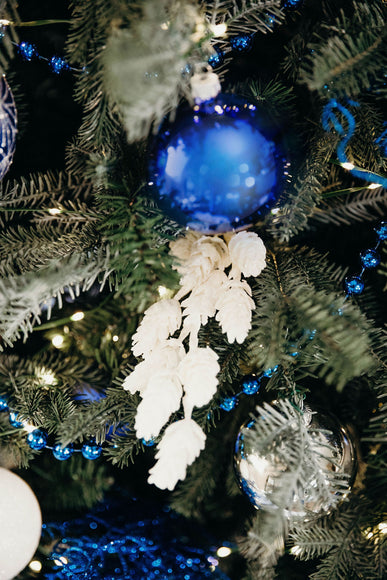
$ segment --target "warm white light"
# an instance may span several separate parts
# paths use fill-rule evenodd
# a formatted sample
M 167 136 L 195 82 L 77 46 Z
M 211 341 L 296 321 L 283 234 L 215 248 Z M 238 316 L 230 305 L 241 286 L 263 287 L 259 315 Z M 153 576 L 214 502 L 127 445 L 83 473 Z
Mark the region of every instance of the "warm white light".
M 54 347 L 59 348 L 63 347 L 64 339 L 63 335 L 61 335 L 57 334 L 59 335 L 54 335 L 51 340 L 52 343 Z
M 297 556 L 301 554 L 302 550 L 301 550 L 300 546 L 296 545 L 292 547 L 290 551 L 292 555 L 293 555 Z
M 54 374 L 51 370 L 48 370 L 44 368 L 44 367 L 38 370 L 37 369 L 36 375 L 38 379 L 42 382 L 47 385 L 54 385 L 58 382 Z
M 117 335 L 113 335 L 112 340 L 114 341 L 112 342 L 117 342 L 119 340 L 119 336 Z
M 57 208 L 50 208 L 48 211 L 50 215 L 57 215 L 61 213 L 62 211 L 61 209 Z
M 225 546 L 221 546 L 216 552 L 217 556 L 223 558 L 229 556 L 232 552 L 232 551 L 229 547 Z
M 382 187 L 380 184 L 376 183 L 372 183 L 366 188 L 373 190 L 371 189 L 376 189 Z
M 168 289 L 164 286 L 158 286 L 158 290 L 157 288 L 160 297 L 163 297 L 167 295 Z
M 343 162 L 345 163 L 341 163 L 341 166 L 346 169 L 351 170 L 355 168 L 355 165 L 349 162 Z
M 1 515 L 0 538 L 0 571 L 2 580 L 12 580 L 30 563 L 38 546 L 41 535 L 42 518 L 38 502 L 30 487 L 19 476 L 4 468 L 0 468 L 0 511 Z
M 79 321 L 83 319 L 85 315 L 84 313 L 85 312 L 79 311 L 77 312 L 76 312 L 70 317 L 72 321 Z
M 213 34 L 216 37 L 224 36 L 227 30 L 227 24 L 225 23 L 222 23 L 218 24 L 212 24 L 210 25 L 210 29 Z
M 68 563 L 68 559 L 67 558 L 63 556 L 59 556 L 58 558 L 54 559 L 54 563 L 58 566 L 63 566 L 67 564 Z
M 29 564 L 29 568 L 34 572 L 40 572 L 42 568 L 42 563 L 38 560 L 32 560 Z
M 26 421 L 22 421 L 22 423 L 24 430 L 28 433 L 29 433 L 33 432 L 36 428 L 36 426 L 31 424 Z
M 160 26 L 162 30 L 168 30 L 169 26 L 169 22 L 163 22 Z
M 380 523 L 378 526 L 379 531 L 383 534 L 387 534 L 387 522 L 382 522 L 384 523 Z
M 278 208 L 274 208 L 271 210 L 271 214 L 274 215 L 278 214 L 280 212 L 280 208 L 276 207 Z

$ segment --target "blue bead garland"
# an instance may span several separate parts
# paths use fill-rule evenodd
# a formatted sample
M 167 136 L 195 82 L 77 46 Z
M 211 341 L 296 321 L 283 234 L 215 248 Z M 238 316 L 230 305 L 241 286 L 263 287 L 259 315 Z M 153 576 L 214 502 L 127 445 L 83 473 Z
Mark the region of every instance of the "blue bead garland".
M 233 50 L 234 50 L 239 53 L 246 52 L 247 52 L 252 49 L 253 37 L 254 36 L 245 34 L 240 34 L 240 35 L 232 37 L 230 40 L 230 44 Z
M 9 411 L 8 403 L 6 399 L 4 397 L 0 397 L 0 411 L 4 411 L 5 412 Z
M 72 444 L 66 445 L 68 446 L 63 447 L 59 444 L 58 444 L 53 447 L 52 451 L 55 458 L 60 461 L 64 461 L 68 459 L 72 456 L 74 452 L 74 448 Z
M 36 429 L 29 433 L 27 437 L 27 442 L 31 449 L 38 450 L 45 448 L 47 444 L 48 436 L 46 431 L 42 429 Z
M 11 411 L 9 415 L 9 421 L 11 425 L 15 428 L 19 428 L 23 427 L 23 423 L 18 420 L 18 415 L 16 412 L 12 411 Z
M 102 447 L 96 443 L 94 442 L 96 441 L 92 440 L 83 445 L 81 450 L 83 457 L 90 460 L 94 460 L 100 457 L 102 453 Z
M 237 397 L 235 396 L 230 396 L 232 397 L 227 397 L 223 398 L 219 405 L 221 409 L 226 410 L 224 411 L 228 412 L 232 410 L 236 407 L 237 403 Z

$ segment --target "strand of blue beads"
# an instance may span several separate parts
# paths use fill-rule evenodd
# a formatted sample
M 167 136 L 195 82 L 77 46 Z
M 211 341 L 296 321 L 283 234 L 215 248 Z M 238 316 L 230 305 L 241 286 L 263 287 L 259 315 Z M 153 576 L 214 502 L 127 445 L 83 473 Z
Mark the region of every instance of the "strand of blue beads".
M 20 42 L 21 43 L 12 42 L 17 48 L 20 55 L 25 61 L 30 62 L 34 60 L 40 60 L 48 63 L 50 68 L 55 74 L 59 74 L 65 71 L 71 71 L 80 72 L 84 69 L 78 69 L 70 66 L 65 59 L 55 55 L 50 58 L 45 57 L 40 55 L 35 45 L 24 41 Z
M 83 457 L 89 460 L 94 460 L 101 456 L 102 452 L 102 446 L 96 443 L 94 438 L 91 439 L 84 443 L 81 448 L 76 448 L 71 444 L 64 446 L 57 444 L 53 447 L 48 445 L 48 432 L 41 428 L 37 428 L 32 430 L 29 428 L 26 440 L 30 448 L 36 451 L 47 449 L 51 450 L 53 455 L 57 460 L 62 461 L 69 459 L 74 453 L 82 453 Z M 0 412 L 9 412 L 9 423 L 16 429 L 21 429 L 25 427 L 24 423 L 20 421 L 17 412 L 9 408 L 8 402 L 5 397 L 0 397 Z
M 357 295 L 362 293 L 364 289 L 364 284 L 363 277 L 366 270 L 377 267 L 380 263 L 380 255 L 377 251 L 382 242 L 387 241 L 387 221 L 382 221 L 374 229 L 377 236 L 377 241 L 374 247 L 365 250 L 360 253 L 360 259 L 362 267 L 359 274 L 345 278 L 344 285 L 347 297 L 353 295 Z M 253 375 L 245 377 L 242 382 L 242 390 L 233 396 L 225 397 L 221 400 L 219 407 L 224 411 L 229 412 L 237 406 L 239 396 L 243 394 L 252 395 L 257 393 L 260 387 L 263 377 L 271 377 L 278 369 L 278 365 L 270 369 L 268 369 L 259 377 Z M 289 344 L 289 354 L 293 357 L 297 357 L 299 353 L 299 347 L 294 343 Z M 315 337 L 316 331 L 305 331 L 311 341 Z

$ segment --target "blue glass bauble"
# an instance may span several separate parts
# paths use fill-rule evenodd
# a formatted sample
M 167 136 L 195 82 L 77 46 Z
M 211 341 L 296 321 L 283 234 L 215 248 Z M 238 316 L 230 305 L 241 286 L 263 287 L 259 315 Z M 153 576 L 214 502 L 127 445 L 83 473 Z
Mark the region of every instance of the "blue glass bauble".
M 95 441 L 91 441 L 87 443 L 85 443 L 82 447 L 82 454 L 86 459 L 93 460 L 99 458 L 102 453 L 102 447 L 94 442 Z
M 56 459 L 62 461 L 66 460 L 71 457 L 74 451 L 73 445 L 69 444 L 68 446 L 62 447 L 62 446 L 58 444 L 54 446 L 53 450 L 53 454 Z
M 35 429 L 35 430 L 29 433 L 27 437 L 27 442 L 30 447 L 35 450 L 40 450 L 46 447 L 48 437 L 46 431 L 45 431 L 41 429 Z
M 161 207 L 178 222 L 202 233 L 222 233 L 253 223 L 274 204 L 282 187 L 288 166 L 268 124 L 257 116 L 256 107 L 233 95 L 219 95 L 214 99 L 192 107 L 180 107 L 173 122 L 166 121 L 161 127 L 155 143 L 150 166 L 151 181 L 158 189 Z
M 366 268 L 373 268 L 379 265 L 380 261 L 380 255 L 373 249 L 369 249 L 362 252 L 361 251 L 360 257 L 362 265 Z
M 16 108 L 12 93 L 3 75 L 0 78 L 0 180 L 5 175 L 11 165 L 15 149 L 17 128 L 16 124 L 17 122 Z

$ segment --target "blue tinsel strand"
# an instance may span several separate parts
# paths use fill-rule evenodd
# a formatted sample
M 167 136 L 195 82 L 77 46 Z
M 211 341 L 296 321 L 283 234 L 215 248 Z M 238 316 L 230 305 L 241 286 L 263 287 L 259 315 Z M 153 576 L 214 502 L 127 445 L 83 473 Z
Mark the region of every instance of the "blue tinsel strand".
M 260 379 L 256 377 L 247 377 L 243 380 L 242 385 L 242 392 L 248 395 L 252 395 L 257 393 L 260 387 Z
M 208 60 L 208 64 L 213 68 L 217 68 L 217 67 L 222 65 L 224 61 L 224 56 L 223 52 L 219 49 L 215 49 L 216 53 L 210 56 Z
M 216 568 L 218 563 L 204 543 L 208 546 L 213 544 L 203 531 L 166 507 L 161 509 L 155 506 L 126 496 L 124 491 L 119 491 L 120 499 L 105 501 L 84 517 L 75 520 L 43 525 L 43 541 L 50 545 L 56 542 L 50 558 L 54 564 L 54 570 L 44 576 L 46 580 L 60 580 L 64 579 L 83 580 L 169 580 L 198 580 L 208 578 L 215 580 L 227 580 L 226 576 Z
M 58 74 L 64 70 L 66 70 L 69 68 L 67 62 L 63 59 L 57 56 L 53 56 L 50 60 L 50 66 L 52 71 L 56 74 Z
M 235 36 L 230 39 L 230 44 L 233 50 L 237 51 L 238 52 L 248 52 L 252 47 L 252 35 L 242 34 L 241 35 Z
M 387 240 L 387 222 L 383 221 L 375 228 L 375 231 L 380 241 L 384 241 Z

